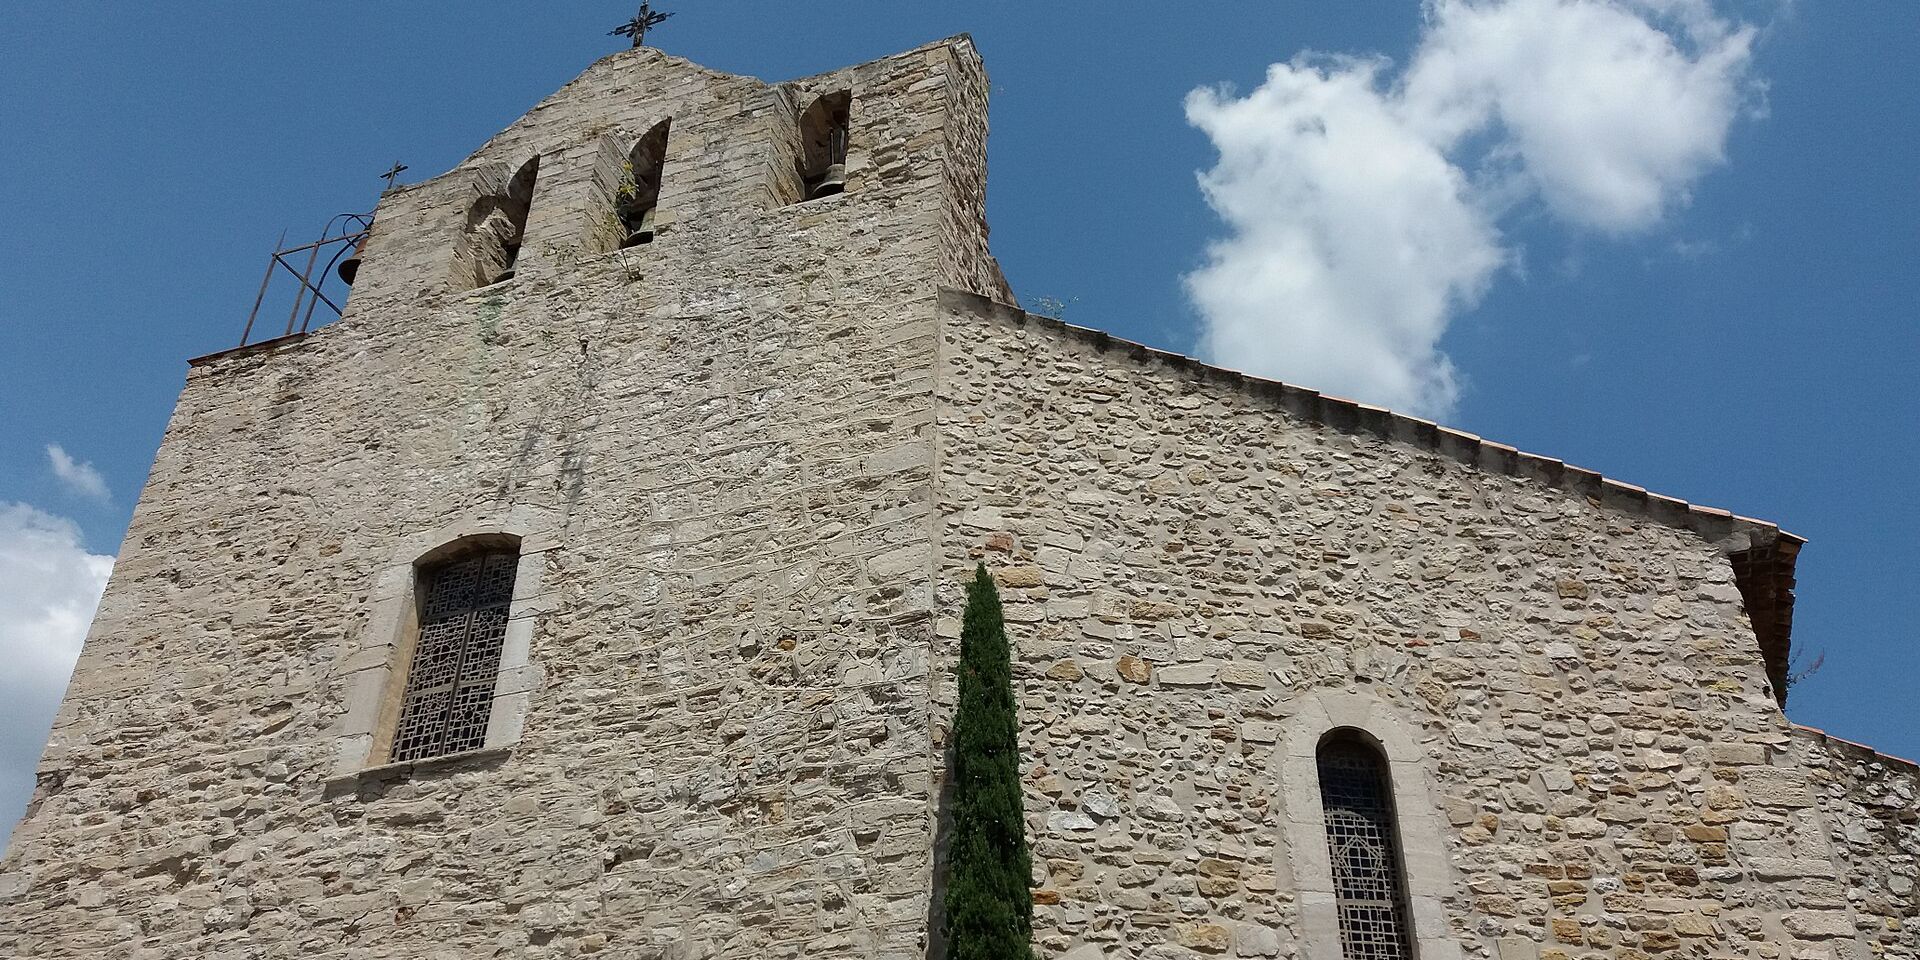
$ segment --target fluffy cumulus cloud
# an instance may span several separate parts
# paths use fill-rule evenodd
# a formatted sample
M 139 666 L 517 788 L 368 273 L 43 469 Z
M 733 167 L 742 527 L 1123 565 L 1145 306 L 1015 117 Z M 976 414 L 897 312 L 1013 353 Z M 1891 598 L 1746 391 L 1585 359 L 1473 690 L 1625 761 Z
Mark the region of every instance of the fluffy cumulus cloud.
M 50 468 L 56 477 L 71 491 L 94 499 L 105 500 L 109 498 L 109 491 L 103 476 L 90 463 L 73 459 L 62 447 L 56 444 L 48 444 L 45 449 Z
M 1260 87 L 1243 95 L 1216 88 L 1195 90 L 1186 101 L 1187 118 L 1213 141 L 1219 160 L 1199 176 L 1203 194 L 1228 228 L 1185 283 L 1204 324 L 1202 353 L 1215 362 L 1426 415 L 1448 416 L 1459 398 L 1458 378 L 1439 345 L 1453 317 L 1475 305 L 1512 254 L 1500 230 L 1501 219 L 1519 206 L 1533 203 L 1570 228 L 1620 235 L 1647 229 L 1687 199 L 1688 187 L 1723 159 L 1727 134 L 1756 90 L 1749 63 L 1754 30 L 1718 16 L 1706 0 L 1428 0 L 1421 38 L 1404 70 L 1377 58 L 1305 56 L 1271 67 Z
M 22 504 L 0 502 L 0 652 L 8 661 L 0 673 L 0 838 L 4 838 L 24 809 L 32 790 L 34 768 L 113 563 L 113 557 L 88 553 L 73 523 Z

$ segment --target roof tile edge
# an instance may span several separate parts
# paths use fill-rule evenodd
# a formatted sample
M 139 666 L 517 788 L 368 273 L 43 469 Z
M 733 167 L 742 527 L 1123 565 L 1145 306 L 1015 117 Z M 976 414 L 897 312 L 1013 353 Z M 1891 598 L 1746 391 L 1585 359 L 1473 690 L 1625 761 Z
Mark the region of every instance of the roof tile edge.
M 1795 733 L 1819 739 L 1827 743 L 1840 745 L 1850 752 L 1868 754 L 1867 758 L 1906 768 L 1920 774 L 1920 762 L 1881 752 L 1868 745 L 1836 736 L 1816 727 L 1796 723 L 1790 725 Z
M 1484 471 L 1529 479 L 1596 499 L 1606 506 L 1626 510 L 1721 541 L 1734 533 L 1746 533 L 1752 543 L 1772 544 L 1792 553 L 1808 541 L 1769 522 L 1657 493 L 1560 460 L 1532 453 L 1427 420 L 1288 383 L 1209 364 L 1197 359 L 1116 337 L 1107 332 L 1033 314 L 966 290 L 942 286 L 939 296 L 943 304 L 999 314 L 1015 323 L 1049 327 L 1082 340 L 1101 350 L 1120 349 L 1140 359 L 1155 360 L 1280 401 L 1282 408 L 1311 421 L 1344 430 L 1361 430 L 1445 456 Z

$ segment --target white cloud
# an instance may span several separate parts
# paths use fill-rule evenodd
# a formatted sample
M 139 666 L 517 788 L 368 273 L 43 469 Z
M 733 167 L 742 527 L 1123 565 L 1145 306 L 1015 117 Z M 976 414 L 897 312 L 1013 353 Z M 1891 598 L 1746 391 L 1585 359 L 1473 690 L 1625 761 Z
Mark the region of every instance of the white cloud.
M 51 470 L 71 491 L 94 499 L 105 500 L 109 498 L 109 490 L 103 477 L 97 469 L 87 462 L 75 460 L 58 444 L 49 444 L 45 447 Z
M 1209 264 L 1187 277 L 1188 291 L 1207 322 L 1203 352 L 1213 360 L 1414 410 L 1449 409 L 1457 396 L 1451 364 L 1434 348 L 1456 308 L 1474 303 L 1503 258 L 1495 231 L 1470 201 L 1466 176 L 1400 117 L 1396 104 L 1379 92 L 1377 61 L 1300 61 L 1272 66 L 1262 87 L 1239 100 L 1205 88 L 1188 96 L 1187 118 L 1211 137 L 1221 157 L 1201 178 L 1202 190 L 1232 232 L 1209 248 Z
M 1459 398 L 1455 371 L 1438 345 L 1454 315 L 1475 306 L 1500 268 L 1519 261 L 1499 232 L 1499 219 L 1516 205 L 1537 201 L 1558 223 L 1612 235 L 1647 229 L 1681 203 L 1698 177 L 1723 161 L 1727 133 L 1753 91 L 1749 62 L 1754 30 L 1719 18 L 1705 0 L 1428 0 L 1425 25 L 1407 69 L 1391 79 L 1385 60 L 1304 56 L 1270 68 L 1263 85 L 1242 97 L 1220 89 L 1197 89 L 1186 99 L 1187 119 L 1211 138 L 1220 158 L 1199 177 L 1204 194 L 1230 231 L 1208 248 L 1206 263 L 1186 277 L 1188 293 L 1204 320 L 1203 354 L 1216 362 L 1427 415 L 1448 416 Z
M 1575 225 L 1611 233 L 1645 229 L 1685 196 L 1686 188 L 1709 168 L 1722 162 L 1726 135 L 1745 98 L 1753 29 L 1718 21 L 1704 4 L 1577 0 L 1509 0 L 1497 4 L 1449 0 L 1434 6 L 1429 28 L 1397 94 L 1406 116 L 1431 141 L 1449 150 L 1471 135 L 1491 131 L 1498 140 L 1495 159 L 1508 161 L 1558 218 Z
M 113 557 L 88 553 L 73 523 L 22 504 L 0 502 L 0 617 L 0 654 L 6 658 L 6 669 L 0 671 L 0 839 L 8 833 L 30 797 L 39 755 L 113 563 Z

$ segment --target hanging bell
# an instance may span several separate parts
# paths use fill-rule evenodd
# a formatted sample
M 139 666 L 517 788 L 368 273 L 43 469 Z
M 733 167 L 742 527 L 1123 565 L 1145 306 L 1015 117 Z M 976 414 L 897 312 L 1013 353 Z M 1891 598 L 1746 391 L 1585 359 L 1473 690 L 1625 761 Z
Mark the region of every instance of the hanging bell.
M 363 234 L 346 257 L 338 263 L 336 271 L 341 280 L 349 285 L 353 284 L 362 261 L 362 252 L 366 243 L 367 235 Z
M 632 227 L 622 245 L 623 248 L 652 242 L 655 236 L 655 208 L 649 206 L 640 216 L 637 224 Z
M 829 166 L 820 179 L 811 185 L 807 196 L 808 200 L 844 193 L 846 184 L 845 163 L 836 163 Z

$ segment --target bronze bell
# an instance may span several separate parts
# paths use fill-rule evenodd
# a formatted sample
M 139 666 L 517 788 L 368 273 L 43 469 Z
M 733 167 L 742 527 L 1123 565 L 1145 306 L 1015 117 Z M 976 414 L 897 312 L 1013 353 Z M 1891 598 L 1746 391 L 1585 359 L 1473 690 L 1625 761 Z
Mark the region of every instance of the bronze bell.
M 623 248 L 652 242 L 655 237 L 655 218 L 656 208 L 649 207 L 641 214 L 638 224 L 632 228 L 622 245 Z
M 367 237 L 363 234 L 346 258 L 340 261 L 337 267 L 337 273 L 341 280 L 349 285 L 353 284 L 362 260 L 362 254 Z
M 807 197 L 808 200 L 844 193 L 846 184 L 845 163 L 831 164 L 818 181 L 810 185 Z

